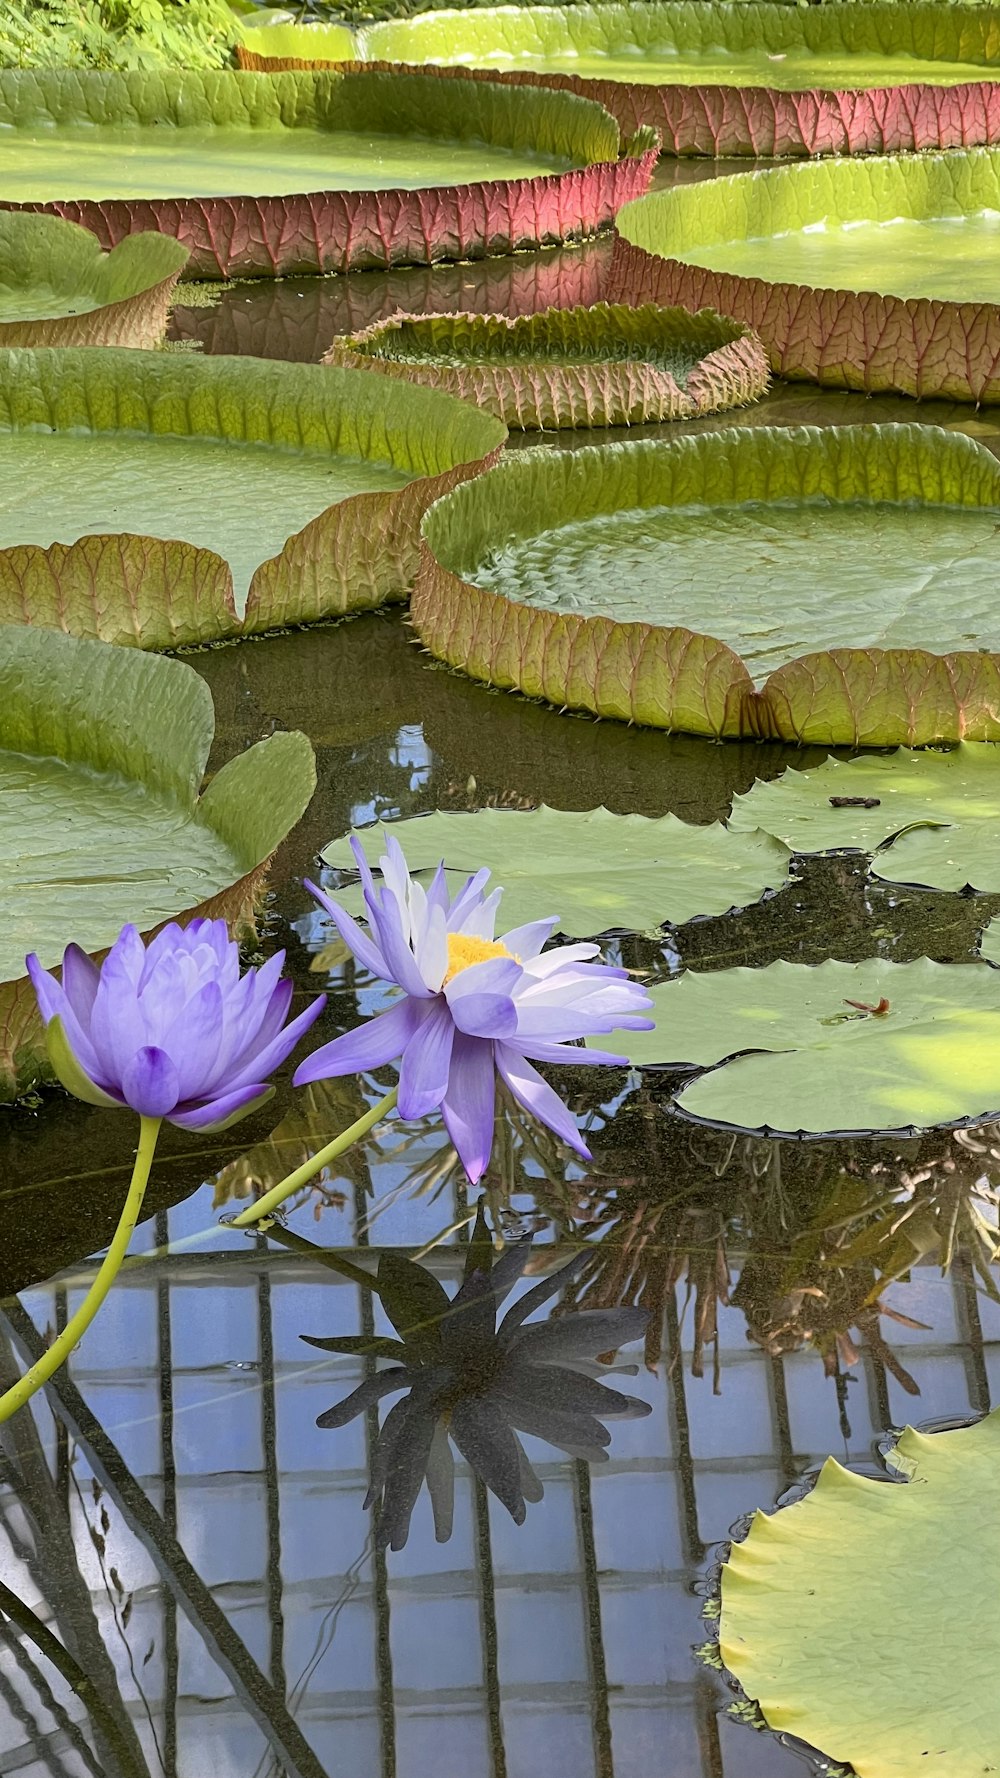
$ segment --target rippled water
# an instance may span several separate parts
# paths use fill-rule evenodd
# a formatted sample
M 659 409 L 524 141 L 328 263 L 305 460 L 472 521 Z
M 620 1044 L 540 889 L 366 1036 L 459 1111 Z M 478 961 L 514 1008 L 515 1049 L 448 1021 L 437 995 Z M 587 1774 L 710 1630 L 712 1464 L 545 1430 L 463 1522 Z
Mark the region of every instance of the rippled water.
M 734 1694 L 691 1650 L 711 1635 L 701 1614 L 719 1544 L 742 1513 L 766 1505 L 828 1452 L 866 1466 L 887 1425 L 985 1409 L 1000 1381 L 1000 1300 L 988 1256 L 1000 1170 L 1000 1132 L 992 1128 L 901 1143 L 777 1143 L 697 1129 L 669 1111 L 669 1082 L 583 1072 L 563 1079 L 594 1150 L 587 1168 L 532 1132 L 508 1131 L 488 1180 L 488 1198 L 511 1235 L 536 1222 L 539 1262 L 592 1242 L 578 1300 L 648 1308 L 647 1365 L 621 1385 L 651 1404 L 648 1418 L 613 1423 L 610 1462 L 593 1469 L 529 1439 L 546 1491 L 521 1528 L 460 1468 L 453 1538 L 436 1544 L 425 1495 L 399 1553 L 375 1553 L 363 1504 L 375 1427 L 363 1418 L 326 1432 L 314 1420 L 360 1381 L 366 1362 L 323 1354 L 299 1339 L 382 1329 L 371 1294 L 297 1243 L 229 1232 L 217 1221 L 358 1114 L 361 1091 L 350 1081 L 281 1096 L 267 1116 L 210 1140 L 169 1133 L 132 1263 L 50 1399 L 4 1428 L 0 1453 L 1 1580 L 48 1625 L 92 1683 L 91 1712 L 44 1656 L 0 1617 L 0 1770 L 29 1778 L 168 1773 L 169 1778 L 550 1778 L 795 1778 L 816 1764 L 730 1715 Z M 320 784 L 309 813 L 276 858 L 263 948 L 286 943 L 300 1001 L 321 985 L 332 994 L 317 1043 L 377 1005 L 372 988 L 344 966 L 313 968 L 329 936 L 301 884 L 322 844 L 356 820 L 487 804 L 673 812 L 694 823 L 722 817 L 732 794 L 804 757 L 792 749 L 701 742 L 562 715 L 443 672 L 418 651 L 400 615 L 375 614 L 322 629 L 190 655 L 217 702 L 216 764 L 277 727 L 304 727 L 316 746 Z M 130 1122 L 51 1094 L 0 1116 L 0 1188 L 5 1196 L 0 1373 L 73 1311 L 89 1253 L 111 1234 L 130 1162 Z M 658 974 L 788 958 L 965 958 L 996 901 L 892 890 L 842 859 L 808 864 L 794 888 L 746 913 L 627 941 L 626 960 Z M 339 327 L 408 306 L 491 306 L 506 289 L 526 308 L 558 289 L 599 296 L 604 246 L 553 257 L 228 291 L 217 306 L 182 310 L 175 331 L 212 349 L 317 359 Z M 440 1130 L 431 1122 L 374 1138 L 293 1207 L 288 1230 L 365 1266 L 384 1248 L 418 1253 L 451 1290 L 460 1278 L 469 1206 Z M 913 417 L 911 404 L 779 389 L 739 424 Z M 992 423 L 963 408 L 920 412 L 994 442 Z M 939 1241 L 952 1230 L 958 1245 L 949 1275 L 941 1274 Z

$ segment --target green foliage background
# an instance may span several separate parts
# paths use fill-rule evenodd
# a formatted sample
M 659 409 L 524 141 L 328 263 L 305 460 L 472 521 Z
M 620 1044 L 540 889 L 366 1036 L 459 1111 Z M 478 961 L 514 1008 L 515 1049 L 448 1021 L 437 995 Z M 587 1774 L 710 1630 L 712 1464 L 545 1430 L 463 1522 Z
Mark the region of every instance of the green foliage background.
M 235 36 L 233 13 L 226 0 L 0 0 L 0 67 L 93 67 L 119 70 L 176 67 L 207 69 L 226 65 Z

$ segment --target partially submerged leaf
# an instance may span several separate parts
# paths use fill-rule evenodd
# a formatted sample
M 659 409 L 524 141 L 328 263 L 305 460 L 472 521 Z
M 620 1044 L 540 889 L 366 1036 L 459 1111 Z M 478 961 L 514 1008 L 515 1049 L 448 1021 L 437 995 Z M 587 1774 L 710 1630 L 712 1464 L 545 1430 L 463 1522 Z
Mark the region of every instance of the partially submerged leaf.
M 172 71 L 118 73 L 76 68 L 0 71 L 0 181 L 7 207 L 45 208 L 85 224 L 112 244 L 143 227 L 175 235 L 191 252 L 188 277 L 270 277 L 467 258 L 592 233 L 610 221 L 618 205 L 647 188 L 656 151 L 620 158 L 619 126 L 601 106 L 569 94 L 444 77 L 435 71 L 387 74 L 371 69 L 281 73 Z
M 975 441 L 934 427 L 891 426 L 723 430 L 675 440 L 631 442 L 569 452 L 521 451 L 430 509 L 422 527 L 427 544 L 412 602 L 413 623 L 431 652 L 480 679 L 598 714 L 714 736 L 743 734 L 856 745 L 999 736 L 1000 628 L 994 593 L 1000 562 L 1000 465 Z
M 735 796 L 730 824 L 736 831 L 764 829 L 800 853 L 840 850 L 878 851 L 871 864 L 872 874 L 885 881 L 912 884 L 949 892 L 967 888 L 1000 893 L 1000 749 L 994 744 L 961 743 L 947 752 L 900 749 L 888 756 L 866 755 L 845 763 L 832 758 L 816 769 L 790 770 L 771 783 L 757 782 L 748 794 Z
M 24 978 L 24 956 L 34 950 L 46 967 L 56 966 L 70 940 L 95 953 L 107 948 L 127 921 L 147 932 L 200 910 L 245 921 L 269 857 L 304 811 L 316 782 L 312 748 L 303 734 L 278 732 L 223 767 L 202 797 L 198 797 L 214 729 L 211 695 L 200 676 L 180 662 L 60 636 L 46 629 L 0 628 L 0 893 L 6 911 L 0 937 L 0 1096 L 9 1096 L 18 1074 L 31 1072 L 39 1035 L 33 997 Z
M 653 819 L 637 815 L 615 815 L 603 807 L 579 814 L 542 807 L 531 812 L 484 809 L 476 814 L 440 813 L 356 830 L 369 861 L 376 867 L 389 833 L 399 840 L 412 872 L 426 882 L 441 861 L 447 865 L 454 893 L 469 874 L 486 865 L 492 872 L 494 885 L 504 887 L 498 930 L 510 929 L 539 918 L 559 915 L 559 930 L 570 936 L 587 937 L 614 928 L 644 930 L 746 906 L 787 885 L 788 851 L 775 840 L 756 834 L 731 835 L 723 825 L 689 826 L 672 815 Z M 348 838 L 331 843 L 322 854 L 325 864 L 341 869 L 356 868 Z M 334 891 L 336 900 L 364 918 L 364 903 L 359 887 Z
M 57 217 L 0 212 L 0 346 L 107 346 L 154 347 L 163 337 L 174 287 L 187 261 L 187 250 L 168 236 L 152 233 L 132 235 L 107 254 L 90 231 Z
M 755 327 L 769 350 L 772 369 L 786 378 L 811 380 L 835 387 L 997 403 L 1000 399 L 1000 305 L 996 300 L 994 224 L 1000 150 L 985 146 L 952 153 L 825 161 L 716 180 L 647 197 L 625 207 L 616 220 L 622 245 L 610 280 L 614 301 L 681 301 L 688 307 L 712 306 Z
M 440 388 L 496 414 L 510 426 L 526 430 L 617 426 L 687 418 L 745 404 L 765 393 L 770 376 L 763 350 L 753 333 L 709 312 L 694 317 L 684 310 L 595 305 L 586 308 L 556 309 L 510 319 L 502 315 L 396 315 L 352 336 L 336 339 L 324 359 L 324 363 L 363 369 Z
M 313 366 L 217 358 L 200 362 L 158 352 L 0 352 L 0 621 L 28 621 L 102 639 L 161 649 L 299 623 L 404 597 L 417 560 L 417 521 L 426 504 L 497 450 L 505 434 L 500 422 L 436 391 Z
M 779 961 L 762 968 L 686 974 L 652 989 L 654 1031 L 614 1034 L 600 1043 L 623 1053 L 637 1066 L 668 1065 L 708 1069 L 678 1094 L 678 1105 L 691 1115 L 724 1126 L 778 1134 L 809 1135 L 877 1131 L 900 1132 L 984 1121 L 1000 1116 L 1000 975 L 982 964 L 942 965 L 924 958 L 904 965 L 873 959 L 857 964 L 830 961 L 813 967 Z
M 973 1425 L 927 1436 L 907 1427 L 892 1456 L 892 1467 L 908 1478 L 897 1486 L 856 1475 L 829 1458 L 809 1495 L 770 1516 L 757 1512 L 746 1541 L 734 1544 L 722 1574 L 721 1655 L 774 1730 L 795 1735 L 864 1778 L 920 1778 L 935 1767 L 949 1778 L 980 1778 L 1000 1767 L 1000 1705 L 995 1680 L 1000 1638 L 992 1605 L 996 1565 L 992 1539 L 984 1533 L 984 1503 L 992 1499 L 1000 1451 L 1000 1411 Z

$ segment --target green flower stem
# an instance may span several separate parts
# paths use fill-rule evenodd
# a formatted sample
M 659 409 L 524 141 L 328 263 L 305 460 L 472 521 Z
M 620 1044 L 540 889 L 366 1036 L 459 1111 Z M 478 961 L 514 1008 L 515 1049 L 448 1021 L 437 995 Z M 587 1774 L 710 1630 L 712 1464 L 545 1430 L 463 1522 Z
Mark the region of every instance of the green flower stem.
M 140 1137 L 131 1180 L 119 1222 L 100 1267 L 83 1301 L 66 1326 L 36 1363 L 0 1397 L 0 1423 L 7 1421 L 58 1370 L 95 1318 L 119 1272 L 141 1212 L 158 1135 L 162 1119 L 142 1116 L 140 1120 Z
M 396 1086 L 361 1117 L 255 1203 L 230 1221 L 228 1227 L 248 1227 L 271 1215 L 289 1196 L 306 1184 L 330 1162 L 334 1161 L 395 1108 L 399 1094 Z

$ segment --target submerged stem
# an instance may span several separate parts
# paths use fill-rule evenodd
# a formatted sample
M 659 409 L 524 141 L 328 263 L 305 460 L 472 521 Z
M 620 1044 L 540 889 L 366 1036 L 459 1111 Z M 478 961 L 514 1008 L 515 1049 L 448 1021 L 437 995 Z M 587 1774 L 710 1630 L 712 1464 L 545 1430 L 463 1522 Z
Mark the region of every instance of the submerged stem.
M 325 1146 L 256 1202 L 230 1221 L 228 1227 L 244 1227 L 251 1226 L 273 1213 L 289 1196 L 312 1179 L 329 1162 L 335 1160 L 393 1110 L 397 1102 L 398 1090 L 396 1086 L 349 1127 Z
M 162 1119 L 142 1116 L 140 1120 L 140 1137 L 131 1179 L 123 1210 L 112 1240 L 82 1303 L 40 1359 L 0 1397 L 0 1423 L 7 1421 L 60 1367 L 95 1318 L 119 1272 L 140 1214 Z

